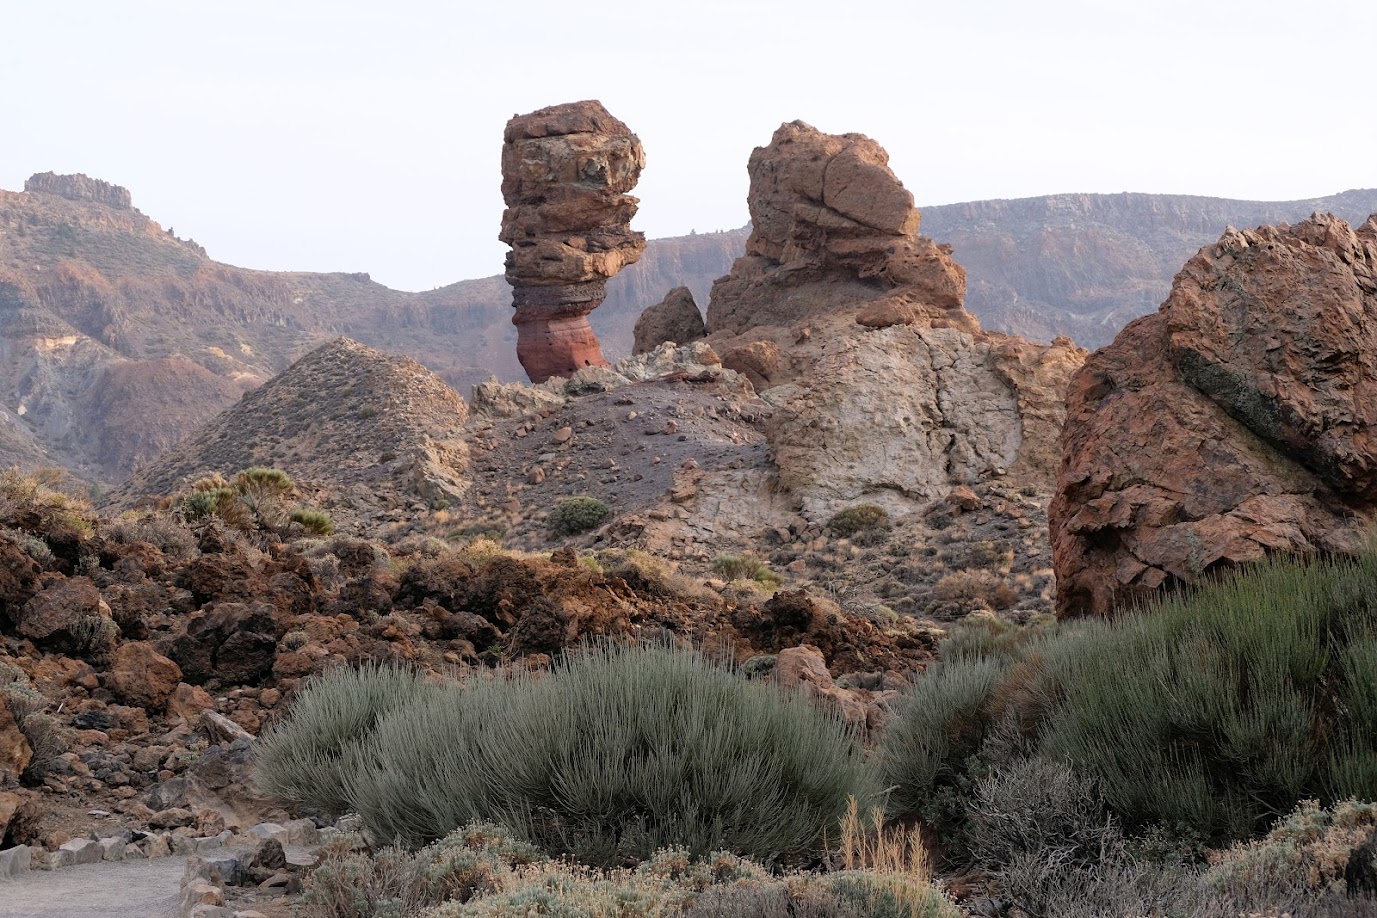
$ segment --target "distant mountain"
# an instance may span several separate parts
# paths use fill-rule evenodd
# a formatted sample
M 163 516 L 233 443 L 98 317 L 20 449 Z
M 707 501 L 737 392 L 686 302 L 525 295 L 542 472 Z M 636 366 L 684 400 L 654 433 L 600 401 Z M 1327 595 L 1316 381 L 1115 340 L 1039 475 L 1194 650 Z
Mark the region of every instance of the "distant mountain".
M 1156 309 L 1165 300 L 1176 272 L 1200 247 L 1217 239 L 1227 226 L 1249 228 L 1268 223 L 1296 222 L 1316 211 L 1332 213 L 1354 224 L 1377 212 L 1377 189 L 1364 189 L 1313 199 L 1285 202 L 1256 202 L 1181 195 L 1125 194 L 1106 195 L 1070 194 L 1011 200 L 993 200 L 923 208 L 922 234 L 952 245 L 954 259 L 968 270 L 968 307 L 986 327 L 1045 341 L 1061 333 L 1092 349 L 1107 345 L 1129 320 Z
M 419 361 L 460 392 L 490 376 L 519 380 L 509 289 L 501 276 L 465 281 L 420 294 L 391 290 L 363 274 L 254 271 L 214 262 L 196 242 L 179 238 L 137 210 L 127 190 L 88 177 L 45 174 L 30 179 L 23 193 L 0 191 L 0 465 L 57 461 L 92 480 L 120 481 L 314 347 L 340 335 Z M 1306 201 L 1266 203 L 1164 195 L 1066 195 L 924 208 L 922 233 L 953 245 L 956 260 L 968 270 L 970 308 L 987 326 L 1044 341 L 1063 333 L 1092 348 L 1106 343 L 1131 318 L 1157 307 L 1182 263 L 1227 226 L 1298 220 L 1317 208 L 1357 221 L 1377 210 L 1377 189 Z M 591 317 L 609 358 L 629 353 L 635 318 L 674 286 L 687 285 L 705 309 L 711 285 L 744 249 L 746 229 L 651 241 L 642 260 L 610 281 L 608 299 Z

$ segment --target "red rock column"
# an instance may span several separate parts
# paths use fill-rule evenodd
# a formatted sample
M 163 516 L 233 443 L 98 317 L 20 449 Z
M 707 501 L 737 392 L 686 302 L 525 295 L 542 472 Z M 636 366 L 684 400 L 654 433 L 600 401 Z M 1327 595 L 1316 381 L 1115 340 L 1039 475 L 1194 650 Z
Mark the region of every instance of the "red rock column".
M 645 249 L 644 235 L 629 228 L 639 200 L 625 193 L 634 187 L 644 164 L 644 152 L 638 138 L 594 100 L 555 106 L 512 118 L 506 127 L 502 157 L 504 199 L 507 205 L 499 238 L 513 248 L 506 258 L 506 276 L 513 289 L 514 322 L 518 330 L 518 357 L 533 383 L 569 375 L 586 366 L 607 366 L 587 317 L 605 299 L 605 282 L 623 267 L 637 261 Z

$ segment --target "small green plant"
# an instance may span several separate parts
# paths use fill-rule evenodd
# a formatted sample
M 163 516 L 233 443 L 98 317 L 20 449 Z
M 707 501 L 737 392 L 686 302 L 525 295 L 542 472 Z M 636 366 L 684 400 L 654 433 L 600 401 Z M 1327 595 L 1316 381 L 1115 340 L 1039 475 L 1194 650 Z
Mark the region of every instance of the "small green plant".
M 753 555 L 724 555 L 716 556 L 712 563 L 712 570 L 719 576 L 726 581 L 750 580 L 770 589 L 776 589 L 784 582 L 777 573 L 771 570 L 763 559 Z
M 560 537 L 576 535 L 592 529 L 604 522 L 612 513 L 611 507 L 603 501 L 589 497 L 572 497 L 559 501 L 550 512 L 548 522 L 553 533 Z
M 305 508 L 298 508 L 291 511 L 290 518 L 293 523 L 299 526 L 309 534 L 316 536 L 327 536 L 333 532 L 333 522 L 331 514 L 325 511 Z
M 860 504 L 837 512 L 827 522 L 827 528 L 840 537 L 849 538 L 865 530 L 888 529 L 891 524 L 888 512 L 878 505 L 872 504 Z

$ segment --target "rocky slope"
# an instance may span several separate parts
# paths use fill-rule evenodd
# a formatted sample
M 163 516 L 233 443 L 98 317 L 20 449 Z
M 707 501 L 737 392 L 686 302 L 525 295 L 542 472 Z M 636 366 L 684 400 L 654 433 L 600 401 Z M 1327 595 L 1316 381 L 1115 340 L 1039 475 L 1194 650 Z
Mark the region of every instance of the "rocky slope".
M 456 499 L 466 488 L 467 445 L 457 434 L 468 416 L 465 401 L 439 378 L 409 358 L 390 356 L 347 339 L 338 339 L 309 352 L 286 371 L 255 390 L 122 483 L 107 499 L 115 504 L 174 494 L 201 477 L 214 474 L 230 475 L 247 467 L 274 467 L 287 472 L 317 503 L 352 518 L 383 508 L 403 507 L 419 500 L 427 504 Z
M 1377 506 L 1377 282 L 1377 216 L 1355 229 L 1335 217 L 1317 215 L 1299 224 L 1229 231 L 1186 263 L 1160 311 L 1132 322 L 1110 346 L 1093 354 L 1069 387 L 1061 469 L 1050 514 L 1060 614 L 1105 614 L 1123 604 L 1196 581 L 1212 571 L 1261 559 L 1271 553 L 1352 552 L 1363 545 Z

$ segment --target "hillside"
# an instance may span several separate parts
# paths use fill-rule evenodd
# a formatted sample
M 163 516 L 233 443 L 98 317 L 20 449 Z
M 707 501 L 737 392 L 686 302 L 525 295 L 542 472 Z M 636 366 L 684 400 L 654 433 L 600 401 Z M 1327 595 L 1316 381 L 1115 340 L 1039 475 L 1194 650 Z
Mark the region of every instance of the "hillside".
M 982 326 L 1043 341 L 1066 334 L 1091 349 L 1107 345 L 1129 320 L 1156 309 L 1166 297 L 1174 274 L 1200 247 L 1216 239 L 1226 227 L 1249 228 L 1267 223 L 1298 222 L 1316 211 L 1332 213 L 1356 225 L 1377 210 L 1377 189 L 1364 189 L 1313 199 L 1284 202 L 1258 202 L 1182 195 L 1126 194 L 1107 195 L 1067 194 L 1012 200 L 992 200 L 922 208 L 924 234 L 953 246 L 954 255 L 968 271 L 968 308 L 981 318 Z

